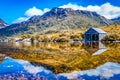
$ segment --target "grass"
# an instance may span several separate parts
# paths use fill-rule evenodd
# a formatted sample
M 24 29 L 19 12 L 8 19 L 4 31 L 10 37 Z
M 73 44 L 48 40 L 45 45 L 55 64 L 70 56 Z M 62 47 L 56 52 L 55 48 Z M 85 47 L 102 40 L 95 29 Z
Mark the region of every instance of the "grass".
M 104 26 L 100 28 L 107 32 L 107 35 L 103 40 L 113 41 L 120 40 L 120 25 L 115 25 L 117 24 L 114 25 Z
M 56 33 L 42 34 L 36 34 L 36 33 L 29 35 L 31 34 L 25 34 L 21 36 L 15 36 L 8 39 L 11 41 L 12 41 L 16 38 L 20 38 L 22 40 L 28 38 L 32 38 L 30 39 L 37 40 L 39 42 L 67 42 L 71 40 L 76 40 L 74 41 L 78 40 L 82 40 L 83 38 L 83 31 L 85 30 L 80 30 L 82 29 L 78 30 L 70 30 L 66 32 L 61 32 L 61 31 Z
M 21 39 L 22 40 L 27 38 L 31 38 L 33 40 L 37 40 L 39 42 L 68 42 L 72 40 L 75 41 L 83 40 L 83 36 L 84 32 L 88 29 L 86 28 L 83 28 L 79 29 L 75 29 L 71 30 L 73 29 L 66 30 L 65 33 L 63 29 L 63 31 L 55 32 L 44 34 L 40 34 L 36 33 L 32 34 L 25 34 L 21 36 L 16 36 L 9 38 L 10 40 L 11 41 L 15 39 L 16 37 Z M 115 24 L 115 25 L 104 26 L 100 27 L 101 29 L 107 32 L 107 36 L 102 40 L 113 41 L 120 40 L 120 25 Z

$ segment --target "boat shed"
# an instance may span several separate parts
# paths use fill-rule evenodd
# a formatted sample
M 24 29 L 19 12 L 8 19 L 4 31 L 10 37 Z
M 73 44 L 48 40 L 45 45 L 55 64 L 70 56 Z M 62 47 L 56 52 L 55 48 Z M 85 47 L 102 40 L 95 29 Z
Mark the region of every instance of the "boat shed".
M 85 42 L 90 41 L 101 41 L 106 35 L 108 33 L 102 30 L 103 29 L 97 28 L 92 27 L 90 28 L 85 32 L 84 36 L 84 40 Z

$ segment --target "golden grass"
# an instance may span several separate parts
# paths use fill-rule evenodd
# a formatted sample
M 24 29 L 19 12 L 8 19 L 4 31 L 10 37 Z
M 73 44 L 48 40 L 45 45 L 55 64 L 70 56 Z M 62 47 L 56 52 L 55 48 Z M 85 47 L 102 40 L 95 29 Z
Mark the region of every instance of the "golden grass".
M 105 26 L 99 27 L 108 33 L 109 34 L 116 34 L 120 36 L 120 25 L 108 25 L 110 26 Z
M 48 42 L 59 41 L 57 42 L 61 41 L 59 42 L 74 40 L 83 40 L 83 36 L 84 32 L 88 29 L 84 28 L 79 29 L 69 30 L 66 32 L 61 32 L 61 31 L 56 33 L 42 34 L 35 33 L 33 34 L 25 34 L 21 36 L 15 36 L 10 38 L 10 40 L 15 40 L 13 39 L 18 38 L 22 39 L 29 38 L 35 39 L 41 42 Z M 102 26 L 100 28 L 108 33 L 106 34 L 109 35 L 108 38 L 112 36 L 117 35 L 119 38 L 120 36 L 120 25 L 118 25 L 114 24 L 116 25 Z

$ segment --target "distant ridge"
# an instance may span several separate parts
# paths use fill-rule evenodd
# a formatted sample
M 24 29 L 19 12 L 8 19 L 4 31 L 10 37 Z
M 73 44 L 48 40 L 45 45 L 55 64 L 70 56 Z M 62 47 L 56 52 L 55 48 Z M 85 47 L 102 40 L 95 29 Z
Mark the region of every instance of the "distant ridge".
M 28 20 L 20 23 L 12 24 L 11 25 L 6 27 L 6 28 L 0 30 L 0 34 L 4 34 L 6 36 L 19 35 L 27 33 L 31 34 L 35 32 L 44 33 L 49 33 L 51 31 L 57 31 L 65 29 L 76 29 L 84 27 L 94 26 L 99 27 L 97 26 L 108 25 L 112 23 L 112 21 L 108 19 L 107 19 L 104 17 L 100 15 L 95 12 L 88 11 L 82 10 L 74 10 L 70 8 L 54 8 L 52 9 L 48 12 L 44 14 L 41 16 L 34 16 L 32 17 Z
M 116 17 L 118 18 L 110 19 L 112 20 L 114 24 L 120 24 L 120 17 Z

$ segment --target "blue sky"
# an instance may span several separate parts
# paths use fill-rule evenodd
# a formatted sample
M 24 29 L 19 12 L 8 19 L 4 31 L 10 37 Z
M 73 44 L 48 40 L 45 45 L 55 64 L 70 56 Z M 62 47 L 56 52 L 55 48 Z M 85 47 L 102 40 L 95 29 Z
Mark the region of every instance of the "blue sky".
M 113 11 L 115 16 L 111 17 L 111 16 L 106 17 L 108 18 L 112 18 L 120 16 L 119 14 L 120 10 L 119 11 L 120 7 L 120 0 L 0 0 L 0 18 L 1 18 L 5 21 L 10 24 L 18 20 L 19 21 L 20 19 L 24 19 L 22 20 L 26 19 L 26 20 L 33 15 L 28 15 L 33 13 L 29 11 L 37 11 L 37 13 L 35 15 L 39 14 L 41 15 L 47 11 L 45 11 L 44 10 L 46 7 L 48 12 L 51 8 L 55 7 L 59 7 L 61 6 L 63 8 L 67 8 L 65 7 L 64 6 L 64 5 L 68 7 L 72 6 L 75 7 L 75 6 L 80 7 L 82 6 L 84 9 L 88 10 L 90 9 L 87 9 L 91 4 L 93 8 L 94 7 L 95 11 L 98 11 L 95 8 L 99 7 L 102 9 L 101 7 L 103 6 L 101 5 L 106 6 L 105 8 L 108 9 L 106 8 L 108 6 L 111 10 L 111 5 L 113 9 L 110 11 L 108 12 L 111 14 L 112 14 L 112 10 L 117 10 L 115 11 L 117 12 Z M 40 13 L 41 12 L 36 10 L 40 10 L 43 11 L 41 14 Z M 103 12 L 100 12 L 100 10 L 97 12 L 101 14 Z M 107 13 L 105 13 L 104 14 L 102 15 L 106 14 L 107 16 Z M 82 8 L 78 8 L 76 9 L 80 9 Z M 33 10 L 31 9 L 33 9 L 35 10 Z M 27 12 L 28 10 L 28 14 Z M 115 15 L 116 14 L 118 15 Z

